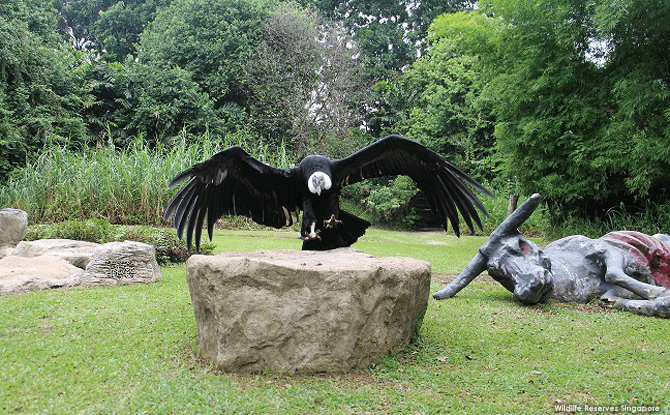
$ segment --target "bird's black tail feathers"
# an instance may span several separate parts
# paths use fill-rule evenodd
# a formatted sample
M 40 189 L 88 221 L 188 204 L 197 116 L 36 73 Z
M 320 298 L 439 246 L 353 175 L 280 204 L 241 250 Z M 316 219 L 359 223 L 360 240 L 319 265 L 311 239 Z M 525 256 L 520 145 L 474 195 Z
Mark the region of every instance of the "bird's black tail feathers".
M 345 244 L 344 246 L 349 246 L 356 242 L 358 238 L 364 235 L 367 229 L 371 224 L 367 221 L 345 211 L 340 211 L 340 219 L 343 223 L 344 226 L 338 227 L 335 229 L 339 232 L 342 239 Z
M 334 228 L 326 229 L 322 229 L 319 235 L 322 240 L 304 240 L 302 250 L 326 250 L 349 246 L 356 242 L 359 237 L 365 234 L 366 230 L 371 224 L 367 221 L 349 213 L 341 210 L 338 218 L 343 222 Z

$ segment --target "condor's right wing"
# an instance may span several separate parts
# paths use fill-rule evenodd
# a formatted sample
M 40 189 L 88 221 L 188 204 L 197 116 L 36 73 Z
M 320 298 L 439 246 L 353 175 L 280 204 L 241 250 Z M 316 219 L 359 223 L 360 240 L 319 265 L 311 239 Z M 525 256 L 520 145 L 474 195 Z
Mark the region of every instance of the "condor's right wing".
M 181 240 L 185 227 L 187 232 L 187 245 L 190 252 L 194 230 L 196 250 L 199 250 L 203 223 L 206 216 L 208 233 L 210 240 L 215 222 L 224 215 L 239 215 L 246 216 L 258 223 L 277 228 L 293 225 L 301 208 L 300 177 L 297 169 L 283 169 L 269 166 L 255 159 L 239 147 L 231 147 L 214 155 L 209 159 L 194 165 L 189 169 L 179 174 L 169 183 L 170 188 L 188 179 L 188 183 L 179 191 L 166 208 L 164 215 L 166 221 L 172 220 Z

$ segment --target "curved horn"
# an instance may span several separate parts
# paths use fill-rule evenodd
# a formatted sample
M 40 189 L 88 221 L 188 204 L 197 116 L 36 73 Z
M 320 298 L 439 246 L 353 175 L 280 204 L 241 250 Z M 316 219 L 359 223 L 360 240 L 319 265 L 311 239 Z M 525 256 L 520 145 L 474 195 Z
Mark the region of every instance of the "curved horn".
M 487 259 L 481 252 L 478 252 L 461 274 L 444 288 L 434 293 L 432 297 L 438 300 L 454 297 L 453 296 L 470 283 L 477 276 L 486 269 Z
M 463 272 L 443 289 L 434 293 L 432 297 L 438 300 L 452 297 L 466 286 L 476 277 L 486 269 L 490 249 L 494 249 L 495 243 L 505 236 L 518 232 L 517 228 L 533 213 L 538 206 L 541 200 L 540 195 L 536 193 L 531 196 L 498 226 L 491 234 L 489 238 L 480 248 L 477 254 L 470 262 Z
M 518 233 L 517 228 L 526 221 L 537 208 L 541 200 L 541 197 L 537 192 L 531 196 L 523 203 L 497 227 L 490 235 L 488 240 L 480 247 L 479 251 L 485 255 L 488 256 L 491 245 L 495 243 L 500 239 L 505 236 Z

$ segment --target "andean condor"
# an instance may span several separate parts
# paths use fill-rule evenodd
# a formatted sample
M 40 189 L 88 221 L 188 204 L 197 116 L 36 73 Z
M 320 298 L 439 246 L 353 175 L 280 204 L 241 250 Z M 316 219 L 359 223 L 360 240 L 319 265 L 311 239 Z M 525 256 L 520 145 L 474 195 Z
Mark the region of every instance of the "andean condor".
M 165 221 L 172 219 L 181 240 L 185 227 L 187 231 L 187 244 L 190 252 L 194 230 L 196 249 L 199 249 L 203 224 L 206 216 L 210 241 L 215 222 L 224 215 L 244 215 L 259 223 L 277 228 L 293 225 L 299 213 L 303 212 L 301 235 L 304 250 L 324 250 L 349 246 L 365 233 L 371 223 L 339 209 L 340 190 L 345 186 L 373 177 L 404 175 L 411 177 L 426 196 L 432 209 L 446 230 L 448 219 L 459 236 L 459 210 L 470 231 L 473 231 L 472 219 L 481 228 L 481 222 L 475 207 L 487 216 L 483 206 L 466 184 L 487 195 L 493 197 L 489 191 L 463 171 L 421 144 L 397 135 L 389 135 L 345 158 L 333 160 L 320 154 L 305 157 L 298 166 L 288 169 L 275 168 L 260 162 L 238 147 L 231 147 L 214 155 L 208 160 L 198 163 L 175 177 L 170 183 L 170 188 L 190 178 L 169 204 L 164 214 Z

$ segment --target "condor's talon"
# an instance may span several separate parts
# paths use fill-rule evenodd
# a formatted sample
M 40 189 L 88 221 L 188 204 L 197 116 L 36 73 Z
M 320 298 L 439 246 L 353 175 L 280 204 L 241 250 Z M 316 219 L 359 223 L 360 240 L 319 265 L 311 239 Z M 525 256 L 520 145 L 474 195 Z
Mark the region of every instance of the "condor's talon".
M 318 234 L 322 231 L 319 229 L 315 229 L 316 223 L 317 222 L 312 222 L 309 234 L 306 235 L 301 237 L 301 239 L 306 240 L 321 240 L 321 238 Z
M 300 239 L 305 240 L 321 240 L 322 238 L 318 235 L 320 232 L 320 230 L 315 231 L 317 232 L 313 232 L 305 236 L 301 236 Z
M 330 219 L 324 220 L 323 222 L 326 229 L 334 228 L 338 225 L 342 224 L 342 221 L 337 219 L 336 219 L 334 214 L 332 214 Z

